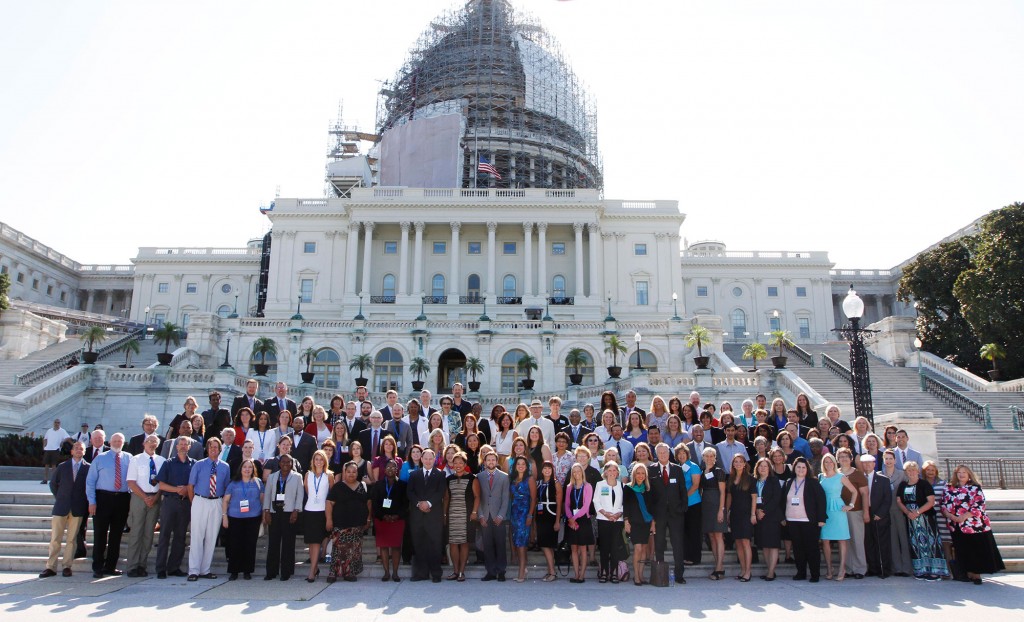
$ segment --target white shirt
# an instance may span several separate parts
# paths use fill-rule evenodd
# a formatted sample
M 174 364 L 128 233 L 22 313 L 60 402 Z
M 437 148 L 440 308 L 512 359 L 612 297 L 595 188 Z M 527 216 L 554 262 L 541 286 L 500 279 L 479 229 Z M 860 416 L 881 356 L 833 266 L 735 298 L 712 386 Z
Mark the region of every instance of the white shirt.
M 74 436 L 74 440 L 77 442 L 82 442 L 87 448 L 90 443 L 91 434 L 88 432 L 80 432 Z
M 554 438 L 555 432 L 553 423 L 549 418 L 545 417 L 535 418 L 531 415 L 522 421 L 516 429 L 520 437 L 527 439 L 529 430 L 532 426 L 537 425 L 541 430 L 546 445 L 551 449 L 554 445 Z
M 614 486 L 610 486 L 604 479 L 595 486 L 593 497 L 593 502 L 596 514 L 598 520 L 609 520 L 600 512 L 603 510 L 614 514 L 623 512 L 623 493 L 622 484 L 618 482 Z M 621 515 L 617 521 L 624 521 Z
M 496 431 L 492 433 L 492 440 L 495 451 L 499 454 L 507 456 L 511 454 L 511 448 L 515 437 L 514 430 L 510 429 L 502 437 L 500 433 Z
M 250 428 L 247 433 L 246 438 L 247 441 L 252 441 L 254 445 L 253 454 L 254 459 L 264 462 L 275 456 L 279 439 L 279 428 L 270 429 L 264 432 L 259 432 L 254 428 Z
M 62 443 L 65 439 L 69 438 L 69 434 L 62 428 L 54 429 L 51 426 L 44 435 L 44 451 L 56 451 L 60 449 Z
M 327 496 L 332 484 L 332 478 L 329 472 L 326 471 L 318 477 L 311 471 L 307 471 L 306 478 L 307 499 L 304 508 L 305 511 L 325 511 Z
M 140 489 L 147 493 L 155 493 L 159 490 L 158 485 L 150 485 L 150 456 L 144 452 L 131 458 L 128 468 L 127 482 L 135 481 Z M 152 457 L 155 467 L 154 474 L 158 474 L 162 466 L 166 460 L 164 457 L 154 454 Z

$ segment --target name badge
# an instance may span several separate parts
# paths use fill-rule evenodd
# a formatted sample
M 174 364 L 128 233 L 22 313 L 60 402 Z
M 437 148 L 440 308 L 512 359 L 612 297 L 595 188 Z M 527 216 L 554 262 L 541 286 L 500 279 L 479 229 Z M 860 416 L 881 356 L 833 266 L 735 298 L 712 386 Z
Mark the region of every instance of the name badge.
M 714 479 L 715 477 L 714 473 L 712 472 L 708 472 L 705 475 L 707 480 L 708 479 Z
M 799 506 L 800 504 L 800 497 L 795 496 L 791 498 L 791 506 Z
M 392 500 L 390 499 L 384 499 L 382 503 L 382 507 L 385 509 L 390 509 L 392 506 Z
M 542 512 L 544 509 L 544 503 L 537 503 L 537 510 L 538 512 Z
M 579 447 L 579 444 L 574 442 L 572 444 L 572 449 L 574 449 L 574 450 Z
M 670 478 L 669 483 L 672 484 L 676 484 L 677 482 L 678 481 L 674 478 Z
M 756 504 L 760 505 L 763 504 L 763 500 L 761 496 L 757 496 L 756 500 Z
M 282 504 L 285 500 L 286 496 L 284 493 L 277 493 L 275 499 L 278 502 L 282 502 Z
M 240 513 L 248 513 L 249 511 L 249 501 L 247 500 L 241 500 L 240 503 Z
M 606 488 L 602 490 L 602 496 L 609 496 L 611 492 L 612 491 L 608 488 Z

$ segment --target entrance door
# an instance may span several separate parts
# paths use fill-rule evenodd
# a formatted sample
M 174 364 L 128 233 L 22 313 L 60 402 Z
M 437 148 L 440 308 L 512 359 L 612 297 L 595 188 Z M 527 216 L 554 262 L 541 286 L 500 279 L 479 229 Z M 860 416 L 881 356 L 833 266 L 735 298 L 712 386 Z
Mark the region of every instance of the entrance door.
M 450 394 L 454 383 L 458 382 L 465 384 L 465 373 L 466 357 L 464 353 L 457 349 L 448 349 L 441 354 L 438 361 L 438 381 L 437 390 L 438 394 Z

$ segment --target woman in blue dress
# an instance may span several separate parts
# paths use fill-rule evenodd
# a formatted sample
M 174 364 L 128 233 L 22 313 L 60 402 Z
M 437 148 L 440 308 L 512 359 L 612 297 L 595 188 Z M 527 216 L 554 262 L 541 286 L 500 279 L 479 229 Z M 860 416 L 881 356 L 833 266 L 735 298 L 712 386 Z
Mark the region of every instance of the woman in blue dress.
M 903 466 L 907 481 L 897 489 L 896 501 L 906 519 L 913 571 L 915 578 L 930 581 L 936 581 L 949 574 L 948 567 L 943 555 L 942 545 L 936 518 L 934 489 L 931 484 L 921 478 L 919 465 L 914 461 L 907 461 Z
M 842 499 L 842 492 L 845 487 L 856 498 L 857 490 L 844 474 L 839 471 L 836 459 L 830 453 L 822 456 L 821 465 L 822 473 L 817 476 L 826 494 L 827 520 L 819 535 L 822 541 L 826 565 L 826 579 L 833 580 L 832 553 L 831 542 L 839 542 L 839 571 L 834 580 L 841 581 L 845 578 L 847 547 L 850 536 L 849 524 L 846 514 L 855 504 L 845 505 Z
M 531 529 L 536 498 L 536 489 L 533 478 L 529 474 L 529 466 L 527 458 L 523 456 L 517 456 L 513 463 L 510 487 L 512 496 L 511 515 L 512 543 L 518 560 L 519 572 L 516 582 L 521 583 L 526 579 L 526 551 Z

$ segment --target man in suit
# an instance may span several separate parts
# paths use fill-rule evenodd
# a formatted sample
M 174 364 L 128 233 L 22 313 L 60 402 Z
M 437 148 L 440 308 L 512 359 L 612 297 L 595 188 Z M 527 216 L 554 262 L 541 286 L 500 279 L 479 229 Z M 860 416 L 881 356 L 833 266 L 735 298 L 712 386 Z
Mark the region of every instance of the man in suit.
M 655 557 L 658 562 L 663 562 L 667 542 L 666 531 L 671 539 L 675 569 L 675 583 L 685 584 L 684 574 L 685 516 L 688 506 L 688 482 L 682 467 L 670 462 L 671 450 L 667 444 L 659 443 L 655 448 L 658 464 L 650 470 L 648 479 L 654 502 L 651 512 L 656 525 L 655 538 Z
M 471 413 L 473 404 L 467 400 L 463 400 L 464 388 L 461 383 L 456 382 L 452 388 L 452 410 L 459 412 L 464 420 L 465 416 Z
M 894 451 L 896 455 L 896 469 L 903 469 L 903 463 L 910 461 L 914 461 L 919 465 L 923 464 L 924 459 L 921 453 L 909 447 L 909 436 L 906 430 L 901 429 L 897 431 L 896 438 L 897 446 Z
M 398 453 L 404 459 L 408 459 L 409 452 L 413 444 L 413 429 L 411 425 L 403 420 L 404 414 L 404 406 L 400 403 L 396 403 L 391 410 L 391 418 L 385 424 L 386 431 L 391 433 L 396 439 L 398 446 Z
M 265 406 L 263 401 L 256 397 L 259 386 L 258 380 L 250 379 L 246 383 L 246 390 L 245 394 L 234 398 L 231 409 L 231 420 L 234 421 L 238 410 L 244 407 L 249 407 L 253 412 L 258 414 L 261 411 L 268 410 Z M 272 417 L 272 425 L 277 425 L 277 419 Z
M 157 418 L 151 414 L 146 414 L 143 419 L 141 425 L 144 433 L 133 436 L 129 441 L 127 451 L 134 456 L 143 453 L 144 449 L 144 443 L 147 436 L 151 435 L 155 435 L 159 425 Z M 164 437 L 157 435 L 159 442 L 158 446 L 164 442 Z
M 866 454 L 859 457 L 859 466 L 868 483 L 868 502 L 864 508 L 865 538 L 864 543 L 868 570 L 865 576 L 878 576 L 883 579 L 892 574 L 892 554 L 890 536 L 891 525 L 890 520 L 890 510 L 893 502 L 891 484 L 890 480 L 883 473 L 875 471 L 875 457 Z
M 228 427 L 223 429 L 220 436 L 223 442 L 219 460 L 231 464 L 241 460 L 241 447 L 234 445 L 236 433 L 233 428 Z
M 575 449 L 583 444 L 583 438 L 592 431 L 582 423 L 582 418 L 579 410 L 574 408 L 570 412 L 567 425 L 555 432 L 565 432 L 570 438 L 570 450 L 575 452 Z
M 423 389 L 420 395 L 420 402 L 422 409 L 420 416 L 429 421 L 429 417 L 439 409 L 433 407 L 431 403 L 432 395 L 429 390 Z
M 380 410 L 385 422 L 391 421 L 393 417 L 392 412 L 393 407 L 398 403 L 398 395 L 396 391 L 392 390 L 388 390 L 385 396 L 387 404 L 382 408 Z
M 478 475 L 480 498 L 477 516 L 481 527 L 483 560 L 486 572 L 483 581 L 504 580 L 507 566 L 506 544 L 507 536 L 506 519 L 510 509 L 509 479 L 507 474 L 497 468 L 498 462 L 497 453 L 491 452 L 484 459 L 485 470 Z
M 318 448 L 316 437 L 310 434 L 304 432 L 305 422 L 303 417 L 299 416 L 294 418 L 292 439 L 293 443 L 291 454 L 296 462 L 294 466 L 295 471 L 304 476 L 311 463 L 313 455 Z M 364 449 L 364 456 L 367 455 Z
M 124 445 L 124 436 L 120 433 L 116 433 L 111 436 L 110 444 L 111 450 L 100 455 L 91 465 L 86 478 L 86 491 L 89 503 L 89 514 L 94 516 L 94 532 L 93 565 L 94 578 L 101 578 L 105 575 L 120 576 L 123 572 L 115 568 L 120 558 L 120 546 L 123 533 L 127 522 L 130 504 L 130 496 L 128 479 L 131 455 L 122 450 Z
M 288 389 L 288 385 L 283 382 L 277 382 L 275 386 L 275 396 L 264 403 L 264 409 L 270 415 L 271 426 L 278 425 L 280 414 L 285 411 L 291 412 L 293 420 L 298 411 L 295 401 L 287 397 Z M 257 413 L 260 411 L 253 411 Z
M 440 583 L 442 574 L 441 561 L 442 536 L 444 520 L 443 511 L 443 501 L 446 488 L 446 479 L 443 472 L 434 468 L 435 455 L 432 450 L 426 449 L 421 456 L 422 467 L 421 471 L 410 476 L 408 484 L 408 495 L 410 506 L 411 540 L 415 549 L 414 566 L 411 581 L 423 581 L 429 579 L 434 583 Z
M 646 411 L 636 405 L 637 394 L 632 390 L 628 390 L 625 396 L 626 405 L 620 408 L 620 412 L 618 414 L 619 421 L 624 427 L 628 424 L 629 413 L 635 411 L 639 413 L 642 421 L 646 421 Z
M 694 424 L 691 429 L 692 440 L 686 444 L 687 449 L 689 453 L 691 461 L 699 465 L 703 465 L 703 450 L 710 447 L 718 449 L 710 443 L 705 442 L 705 433 L 702 424 Z
M 202 412 L 206 432 L 208 437 L 213 436 L 220 436 L 220 433 L 224 428 L 233 426 L 233 418 L 231 412 L 227 409 L 221 407 L 222 396 L 219 391 L 214 390 L 210 392 L 208 397 L 210 405 L 210 408 Z
M 67 533 L 63 562 L 63 577 L 71 577 L 77 535 L 81 524 L 88 515 L 88 501 L 86 491 L 86 480 L 90 465 L 83 460 L 85 449 L 83 442 L 76 441 L 72 446 L 70 459 L 57 466 L 49 482 L 50 491 L 56 499 L 52 511 L 49 556 L 46 567 L 39 577 L 46 578 L 56 576 L 57 560 L 62 543 Z
M 99 456 L 109 450 L 109 446 L 105 443 L 105 432 L 101 429 L 92 432 L 90 438 L 90 444 L 85 450 L 83 459 L 90 464 Z
M 194 460 L 199 460 L 203 459 L 204 453 L 203 444 L 191 437 L 193 432 L 191 422 L 184 420 L 179 427 L 179 435 L 177 438 L 185 437 L 189 442 L 188 457 Z M 159 454 L 166 459 L 171 459 L 177 454 L 176 443 L 176 439 L 168 439 L 164 441 Z
M 359 405 L 354 401 L 348 401 L 345 406 L 345 415 L 343 420 L 348 431 L 348 437 L 351 439 L 357 439 L 360 432 L 368 426 L 362 420 L 358 413 Z
M 383 415 L 378 411 L 372 411 L 369 417 L 369 428 L 360 431 L 357 439 L 360 443 L 363 449 L 364 458 L 372 463 L 373 459 L 380 453 L 380 441 L 386 436 L 395 436 L 392 432 L 382 427 L 383 421 Z

